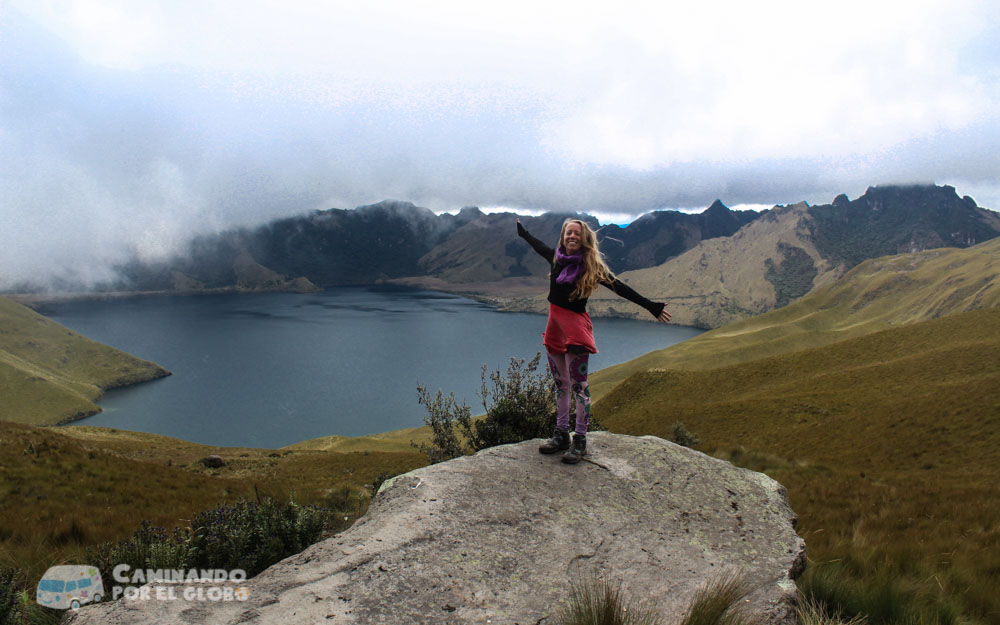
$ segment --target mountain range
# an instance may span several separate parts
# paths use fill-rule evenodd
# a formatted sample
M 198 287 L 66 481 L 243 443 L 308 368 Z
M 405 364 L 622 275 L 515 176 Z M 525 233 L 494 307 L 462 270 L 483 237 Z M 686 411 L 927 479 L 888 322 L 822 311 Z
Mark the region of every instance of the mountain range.
M 959 198 L 954 188 L 946 186 L 870 187 L 863 196 L 851 201 L 841 194 L 832 204 L 812 206 L 805 203 L 773 207 L 731 235 L 707 239 L 661 264 L 621 273 L 619 277 L 650 299 L 668 302 L 675 323 L 705 328 L 715 328 L 787 305 L 815 289 L 832 283 L 864 260 L 896 254 L 948 247 L 965 248 L 1000 235 L 1000 215 L 977 206 L 971 198 Z M 592 315 L 609 315 L 651 319 L 644 311 L 604 289 L 592 294 L 588 308 Z M 548 307 L 543 295 L 506 302 L 507 309 L 543 311 Z
M 812 206 L 802 203 L 759 211 L 733 211 L 718 200 L 700 214 L 656 210 L 625 226 L 603 225 L 590 215 L 547 213 L 537 217 L 521 216 L 522 223 L 536 236 L 555 245 L 563 219 L 576 216 L 597 229 L 600 247 L 611 269 L 648 298 L 669 302 L 675 322 L 709 329 L 786 305 L 819 286 L 831 283 L 862 261 L 886 255 L 944 247 L 967 247 L 1000 235 L 1000 217 L 949 186 L 873 186 L 854 201 L 841 194 L 829 204 Z M 185 253 L 156 263 L 135 260 L 118 268 L 121 279 L 103 290 L 184 293 L 210 291 L 305 291 L 342 286 L 394 282 L 461 293 L 488 300 L 507 310 L 546 311 L 545 290 L 548 268 L 516 234 L 513 213 L 488 214 L 473 206 L 441 216 L 407 202 L 389 200 L 349 210 L 331 209 L 192 240 Z M 642 310 L 600 289 L 591 297 L 590 314 L 645 318 Z

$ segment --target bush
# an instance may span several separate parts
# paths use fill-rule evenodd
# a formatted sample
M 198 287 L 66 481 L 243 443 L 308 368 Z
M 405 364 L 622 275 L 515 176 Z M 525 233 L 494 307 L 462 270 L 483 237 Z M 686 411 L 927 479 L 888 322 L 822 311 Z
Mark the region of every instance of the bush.
M 21 576 L 16 569 L 5 568 L 0 570 L 0 625 L 13 625 L 21 622 L 21 593 L 20 588 Z
M 679 422 L 674 422 L 673 429 L 672 442 L 693 449 L 700 443 L 700 438 L 687 430 L 683 423 Z
M 541 355 L 540 351 L 527 363 L 522 359 L 512 358 L 504 376 L 499 369 L 488 373 L 486 365 L 482 367 L 480 396 L 486 415 L 484 419 L 474 422 L 469 437 L 473 449 L 477 451 L 490 447 L 551 435 L 555 422 L 555 388 L 550 376 L 544 371 L 538 371 Z
M 64 611 L 47 608 L 37 603 L 34 598 L 35 590 L 28 582 L 24 572 L 16 568 L 1 568 L 0 573 L 0 625 L 58 625 L 61 621 Z
M 424 386 L 417 386 L 418 402 L 426 407 L 425 423 L 432 429 L 432 442 L 418 445 L 411 443 L 427 456 L 431 463 L 438 463 L 467 454 L 467 447 L 459 440 L 458 431 L 471 432 L 471 413 L 468 404 L 459 404 L 452 393 L 445 397 L 442 391 L 438 390 L 436 396 L 432 399 Z
M 337 525 L 335 512 L 325 508 L 298 505 L 293 500 L 282 504 L 266 497 L 261 503 L 241 500 L 230 506 L 223 506 L 198 514 L 189 528 L 178 528 L 169 532 L 145 520 L 131 538 L 122 541 L 103 543 L 87 550 L 86 562 L 98 567 L 104 579 L 111 580 L 114 566 L 124 564 L 135 570 L 242 569 L 250 576 L 318 541 L 326 529 Z
M 472 419 L 469 405 L 456 402 L 453 392 L 446 397 L 440 389 L 432 399 L 424 386 L 418 386 L 418 401 L 428 409 L 425 422 L 432 430 L 432 441 L 418 446 L 433 464 L 494 446 L 549 436 L 555 424 L 555 390 L 548 373 L 538 371 L 541 355 L 540 351 L 530 362 L 512 357 L 505 374 L 498 369 L 490 372 L 485 364 L 482 368 L 480 397 L 486 414 L 482 419 Z
M 103 580 L 113 580 L 113 569 L 118 565 L 128 565 L 130 570 L 143 569 L 174 569 L 187 568 L 190 561 L 190 530 L 177 528 L 170 532 L 161 527 L 154 527 L 149 520 L 142 522 L 141 527 L 133 533 L 131 538 L 115 542 L 106 542 L 87 549 L 85 562 L 98 568 Z
M 326 526 L 334 521 L 330 510 L 313 506 L 300 506 L 293 501 L 278 503 L 269 498 L 260 503 L 242 500 L 231 506 L 224 506 L 199 514 L 192 523 L 193 531 L 191 539 L 191 566 L 195 568 L 242 569 L 250 576 L 256 575 L 272 564 L 298 552 L 320 539 Z

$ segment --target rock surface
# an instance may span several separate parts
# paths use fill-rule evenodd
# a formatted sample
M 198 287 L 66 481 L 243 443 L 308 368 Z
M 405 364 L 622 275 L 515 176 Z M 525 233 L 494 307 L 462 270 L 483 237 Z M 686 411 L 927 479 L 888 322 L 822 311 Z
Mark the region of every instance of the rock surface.
M 127 600 L 84 608 L 66 619 L 75 625 L 95 623 L 342 623 L 347 624 L 486 623 L 555 624 L 557 612 L 566 603 L 571 583 L 598 576 L 622 582 L 627 593 L 657 606 L 667 623 L 677 621 L 701 585 L 721 572 L 743 571 L 753 584 L 749 607 L 770 622 L 788 622 L 795 589 L 792 581 L 805 567 L 805 544 L 793 529 L 795 520 L 782 487 L 770 478 L 654 437 L 636 437 L 596 432 L 589 437 L 589 455 L 577 466 L 562 464 L 559 457 L 537 454 L 538 440 L 498 447 L 467 457 L 411 471 L 384 484 L 366 516 L 348 530 L 283 561 L 243 584 L 249 597 L 244 601 L 198 601 L 172 600 Z

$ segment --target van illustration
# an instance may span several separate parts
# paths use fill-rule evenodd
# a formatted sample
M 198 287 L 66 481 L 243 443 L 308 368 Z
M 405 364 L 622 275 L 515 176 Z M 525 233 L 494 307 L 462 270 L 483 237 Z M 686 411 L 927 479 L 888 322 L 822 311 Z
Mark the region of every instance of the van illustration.
M 46 607 L 56 609 L 78 609 L 80 605 L 90 602 L 99 603 L 105 594 L 101 576 L 97 568 L 87 565 L 57 565 L 49 568 L 39 582 L 36 595 L 36 602 Z

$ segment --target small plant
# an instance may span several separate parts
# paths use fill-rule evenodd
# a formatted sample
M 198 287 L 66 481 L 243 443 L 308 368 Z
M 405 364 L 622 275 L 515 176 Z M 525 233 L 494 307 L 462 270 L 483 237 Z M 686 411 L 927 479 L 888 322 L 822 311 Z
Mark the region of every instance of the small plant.
M 20 584 L 21 576 L 18 570 L 10 568 L 0 569 L 0 625 L 11 625 L 22 622 L 21 615 Z
M 443 462 L 466 454 L 468 449 L 459 439 L 457 428 L 467 431 L 471 429 L 471 411 L 467 404 L 459 404 L 452 393 L 445 397 L 440 389 L 433 399 L 424 386 L 417 386 L 418 402 L 426 407 L 425 423 L 432 429 L 432 439 L 431 443 L 412 444 L 425 454 L 431 463 Z
M 560 611 L 557 622 L 561 625 L 654 625 L 658 622 L 656 612 L 634 604 L 625 597 L 621 583 L 616 584 L 606 579 L 595 579 L 591 578 L 580 584 L 572 585 L 569 605 Z
M 837 616 L 829 614 L 823 604 L 810 597 L 802 597 L 796 607 L 796 613 L 798 617 L 800 625 L 866 625 L 867 619 L 863 616 L 856 616 L 852 617 L 847 620 L 843 620 Z
M 383 484 L 396 475 L 386 472 L 380 472 L 369 486 L 370 499 L 374 499 Z
M 700 438 L 687 430 L 683 423 L 678 421 L 674 423 L 673 428 L 672 442 L 685 447 L 694 449 L 700 442 Z
M 540 351 L 530 360 L 511 358 L 506 372 L 491 371 L 484 365 L 482 369 L 480 395 L 486 415 L 480 419 L 472 419 L 469 405 L 458 403 L 453 393 L 446 396 L 439 390 L 433 399 L 424 387 L 418 386 L 418 401 L 428 409 L 425 423 L 432 429 L 432 441 L 418 446 L 433 464 L 495 446 L 548 436 L 551 432 L 555 422 L 555 391 L 548 374 L 538 370 L 541 357 Z M 596 424 L 592 420 L 591 425 L 596 430 Z
M 708 581 L 697 593 L 679 625 L 755 625 L 759 620 L 748 612 L 740 602 L 753 590 L 746 577 L 734 572 L 722 574 Z

